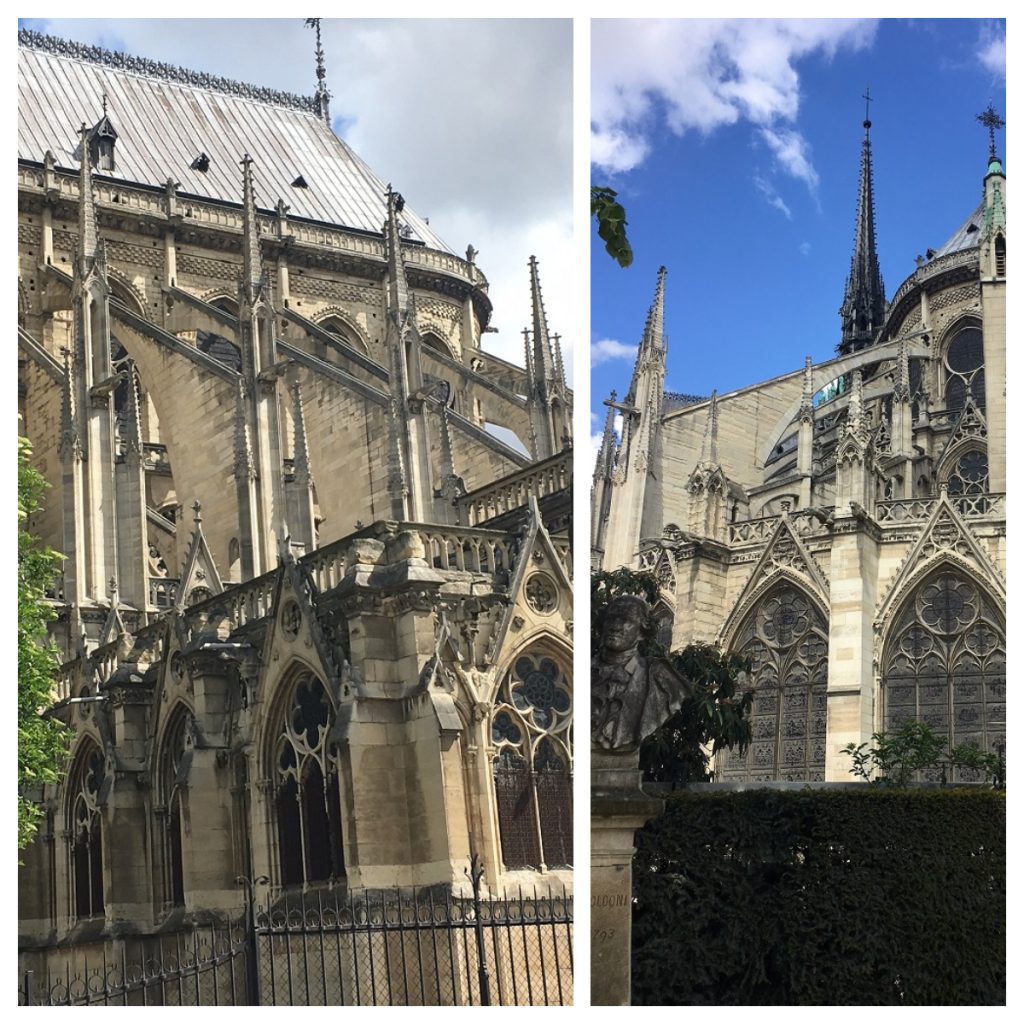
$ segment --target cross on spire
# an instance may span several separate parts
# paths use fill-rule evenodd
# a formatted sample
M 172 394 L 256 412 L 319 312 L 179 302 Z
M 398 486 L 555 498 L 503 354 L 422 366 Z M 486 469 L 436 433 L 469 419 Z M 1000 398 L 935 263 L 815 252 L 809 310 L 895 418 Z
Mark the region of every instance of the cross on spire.
M 861 97 L 865 99 L 865 113 L 864 128 L 870 128 L 871 125 L 869 109 L 870 102 L 872 102 L 872 98 L 870 96 L 870 87 L 867 85 L 865 94 Z
M 976 116 L 976 120 L 988 129 L 989 137 L 989 158 L 990 162 L 997 159 L 996 155 L 995 140 L 995 130 L 1004 128 L 1006 123 L 998 114 L 990 100 L 988 107 L 980 114 Z

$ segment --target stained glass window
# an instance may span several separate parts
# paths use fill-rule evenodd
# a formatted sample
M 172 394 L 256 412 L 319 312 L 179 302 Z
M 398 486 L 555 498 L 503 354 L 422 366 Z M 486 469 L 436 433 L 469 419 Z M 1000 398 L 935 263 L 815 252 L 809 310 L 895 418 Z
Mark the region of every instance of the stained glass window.
M 883 728 L 890 733 L 909 721 L 921 721 L 948 739 L 951 747 L 971 740 L 990 752 L 1005 743 L 1005 628 L 996 604 L 972 580 L 952 569 L 942 569 L 923 582 L 905 604 L 885 649 L 883 676 Z
M 808 596 L 790 583 L 782 583 L 769 592 L 748 615 L 737 636 L 733 649 L 752 660 L 750 683 L 755 695 L 751 713 L 752 740 L 745 757 L 728 750 L 716 756 L 715 778 L 726 780 L 763 781 L 820 781 L 824 779 L 826 720 L 826 691 L 828 652 L 827 625 L 821 612 Z
M 571 685 L 557 663 L 546 655 L 523 654 L 516 661 L 499 694 L 491 722 L 491 739 L 496 749 L 494 776 L 503 862 L 507 869 L 564 867 L 573 864 L 572 838 Z

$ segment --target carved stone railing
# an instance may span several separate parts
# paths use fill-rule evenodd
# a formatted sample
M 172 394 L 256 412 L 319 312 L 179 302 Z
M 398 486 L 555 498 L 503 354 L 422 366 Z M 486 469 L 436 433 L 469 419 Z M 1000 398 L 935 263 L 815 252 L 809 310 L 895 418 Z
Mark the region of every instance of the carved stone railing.
M 979 256 L 977 249 L 967 249 L 957 251 L 935 259 L 918 269 L 905 280 L 898 289 L 888 306 L 888 310 L 894 310 L 906 295 L 916 286 L 942 273 L 960 266 L 969 266 L 978 262 Z
M 151 577 L 149 579 L 149 606 L 159 611 L 170 609 L 174 605 L 180 580 L 166 577 Z
M 573 455 L 571 451 L 566 451 L 542 463 L 534 464 L 493 484 L 486 485 L 459 498 L 457 502 L 460 522 L 470 526 L 475 526 L 508 512 L 527 505 L 531 497 L 541 498 L 567 489 L 572 483 Z
M 426 561 L 436 569 L 444 571 L 462 571 L 487 574 L 510 570 L 514 561 L 516 540 L 503 532 L 466 527 L 435 528 L 430 526 L 416 526 L 427 550 Z
M 728 524 L 728 541 L 730 545 L 762 543 L 770 537 L 780 518 L 779 514 L 750 520 Z
M 937 499 L 933 497 L 921 498 L 886 500 L 876 502 L 874 517 L 878 523 L 884 525 L 888 524 L 895 525 L 910 522 L 921 521 L 928 518 L 934 509 Z
M 486 283 L 484 276 L 477 268 L 459 257 L 433 249 L 417 246 L 403 249 L 403 256 L 407 265 L 420 266 L 450 274 L 468 280 Z
M 218 602 L 226 607 L 227 614 L 236 629 L 263 618 L 272 613 L 274 605 L 274 595 L 277 588 L 278 571 L 276 569 L 257 578 L 227 589 Z
M 1004 493 L 987 493 L 983 494 L 960 495 L 951 497 L 952 502 L 962 517 L 966 519 L 979 518 L 1005 520 L 1006 516 L 1006 497 Z

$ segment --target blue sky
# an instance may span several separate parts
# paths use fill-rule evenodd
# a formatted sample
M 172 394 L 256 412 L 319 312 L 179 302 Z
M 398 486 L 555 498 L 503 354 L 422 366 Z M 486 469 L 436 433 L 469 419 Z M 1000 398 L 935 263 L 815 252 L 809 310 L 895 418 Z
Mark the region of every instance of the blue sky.
M 988 136 L 974 118 L 991 100 L 1005 117 L 1005 23 L 997 21 L 831 21 L 655 22 L 594 21 L 592 32 L 592 181 L 616 188 L 626 209 L 636 262 L 624 271 L 610 260 L 595 234 L 592 239 L 592 432 L 600 432 L 610 388 L 626 391 L 660 264 L 666 266 L 667 389 L 704 396 L 748 385 L 801 367 L 806 354 L 817 362 L 833 357 L 839 337 L 839 310 L 852 249 L 866 89 L 870 86 L 877 239 L 887 298 L 912 271 L 915 257 L 941 245 L 980 202 Z M 1005 157 L 1005 141 L 997 137 L 997 150 Z

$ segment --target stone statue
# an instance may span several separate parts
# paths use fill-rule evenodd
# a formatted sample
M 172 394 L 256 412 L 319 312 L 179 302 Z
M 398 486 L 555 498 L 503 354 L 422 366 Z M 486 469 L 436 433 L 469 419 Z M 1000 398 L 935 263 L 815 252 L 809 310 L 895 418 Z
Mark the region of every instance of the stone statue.
M 608 751 L 625 753 L 636 750 L 643 739 L 660 727 L 693 692 L 692 684 L 672 668 L 665 659 L 644 657 L 638 650 L 642 627 L 648 612 L 647 604 L 640 597 L 623 595 L 613 599 L 605 611 L 591 673 L 592 745 Z

